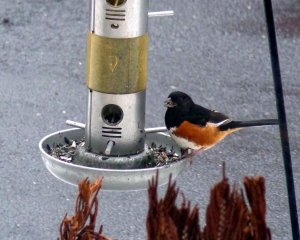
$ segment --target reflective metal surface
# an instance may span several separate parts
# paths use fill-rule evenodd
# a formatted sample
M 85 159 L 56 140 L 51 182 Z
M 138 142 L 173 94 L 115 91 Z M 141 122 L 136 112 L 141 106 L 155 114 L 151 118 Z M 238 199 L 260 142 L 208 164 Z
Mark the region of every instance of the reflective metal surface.
M 145 134 L 144 130 L 145 116 L 145 91 L 131 94 L 107 94 L 94 91 L 90 91 L 89 95 L 88 118 L 86 129 L 86 148 L 91 152 L 98 154 L 104 154 L 108 142 L 112 140 L 115 144 L 111 151 L 110 155 L 114 156 L 123 155 L 128 155 L 137 154 L 144 151 L 144 140 Z M 121 109 L 122 113 L 117 111 L 117 107 Z
M 165 127 L 156 127 L 152 128 L 145 128 L 145 133 L 149 133 L 166 132 L 167 130 L 167 128 Z M 77 122 L 70 120 L 66 120 L 66 124 L 73 127 L 80 128 L 85 128 L 85 124 Z
M 145 90 L 147 82 L 148 35 L 146 34 L 136 38 L 129 38 L 119 39 L 100 36 L 92 33 L 88 33 L 87 50 L 86 75 L 86 83 L 88 88 L 92 90 L 105 93 L 122 94 L 134 93 Z
M 114 146 L 115 142 L 113 141 L 109 141 L 107 144 L 106 148 L 104 152 L 105 155 L 110 155 L 111 153 L 112 147 Z
M 148 17 L 163 17 L 172 16 L 174 15 L 174 11 L 170 10 L 168 11 L 164 11 L 150 12 L 148 13 Z
M 187 166 L 185 159 L 171 164 L 156 168 L 132 169 L 127 169 L 123 170 L 117 169 L 109 169 L 88 167 L 65 162 L 57 159 L 51 156 L 47 153 L 47 145 L 52 146 L 53 144 L 64 143 L 64 136 L 69 139 L 78 140 L 84 138 L 84 129 L 69 129 L 50 134 L 42 139 L 39 144 L 39 147 L 41 151 L 42 158 L 48 170 L 57 178 L 65 182 L 76 186 L 82 178 L 88 177 L 93 180 L 100 176 L 104 177 L 103 188 L 105 190 L 118 190 L 122 191 L 131 190 L 137 190 L 146 189 L 148 186 L 148 182 L 156 173 L 159 169 L 159 185 L 166 184 L 171 173 L 174 178 Z M 177 145 L 173 142 L 169 136 L 163 133 L 150 133 L 146 135 L 146 143 L 150 145 L 153 141 L 158 145 L 166 146 L 168 149 L 172 148 L 180 156 L 180 150 Z
M 66 120 L 66 122 L 65 123 L 70 126 L 78 128 L 84 129 L 86 125 L 83 123 L 78 122 L 70 120 Z
M 109 1 L 101 0 L 91 0 L 91 32 L 101 36 L 113 38 L 131 38 L 138 37 L 143 35 L 147 32 L 148 24 L 148 10 L 149 0 L 129 0 L 120 5 L 115 5 L 109 4 Z
M 152 133 L 163 132 L 167 132 L 168 131 L 166 127 L 155 127 L 153 128 L 146 128 L 145 131 L 147 133 Z
M 140 169 L 145 168 L 147 162 L 151 161 L 153 157 L 146 146 L 145 151 L 138 154 L 133 155 L 121 156 L 112 156 L 95 154 L 87 151 L 84 147 L 78 147 L 73 159 L 72 163 L 79 165 L 96 168 L 113 169 L 123 170 L 128 169 Z

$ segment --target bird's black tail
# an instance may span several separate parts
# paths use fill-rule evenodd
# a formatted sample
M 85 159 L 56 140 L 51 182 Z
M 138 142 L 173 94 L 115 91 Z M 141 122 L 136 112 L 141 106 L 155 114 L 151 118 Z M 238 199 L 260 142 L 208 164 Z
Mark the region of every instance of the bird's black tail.
M 233 121 L 226 123 L 223 125 L 219 126 L 219 129 L 222 131 L 227 131 L 225 130 L 240 128 L 257 126 L 272 125 L 278 125 L 278 119 L 263 119 L 261 120 L 241 121 Z

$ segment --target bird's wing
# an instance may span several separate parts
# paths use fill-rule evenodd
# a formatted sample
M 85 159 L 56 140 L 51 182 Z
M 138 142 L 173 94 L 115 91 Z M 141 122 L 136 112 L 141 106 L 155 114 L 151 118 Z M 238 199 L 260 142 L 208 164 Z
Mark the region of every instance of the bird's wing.
M 210 114 L 209 122 L 210 122 L 214 124 L 219 127 L 220 126 L 225 125 L 232 121 L 229 117 L 222 113 L 215 111 L 211 111 Z
M 227 123 L 231 121 L 227 116 L 221 113 L 214 111 L 212 111 L 201 106 L 195 104 L 193 107 L 185 117 L 185 121 L 186 120 L 194 124 L 196 124 L 202 127 L 206 126 L 207 122 L 212 123 L 217 125 L 215 126 L 219 126 Z

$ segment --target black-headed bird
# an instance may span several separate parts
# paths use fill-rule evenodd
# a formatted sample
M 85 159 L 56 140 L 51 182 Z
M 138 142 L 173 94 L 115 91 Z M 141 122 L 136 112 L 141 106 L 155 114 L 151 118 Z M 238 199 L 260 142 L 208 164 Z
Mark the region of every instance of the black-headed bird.
M 183 156 L 187 154 L 187 150 L 191 149 L 192 151 L 191 157 L 197 153 L 197 152 L 209 149 L 214 146 L 228 135 L 238 130 L 248 127 L 270 125 L 278 125 L 278 119 L 268 119 L 245 121 L 234 121 L 224 114 L 213 110 L 210 110 L 194 103 L 191 97 L 185 93 L 179 91 L 175 91 L 170 94 L 165 102 L 165 106 L 167 109 L 165 116 L 165 123 L 170 135 L 177 144 L 181 147 Z

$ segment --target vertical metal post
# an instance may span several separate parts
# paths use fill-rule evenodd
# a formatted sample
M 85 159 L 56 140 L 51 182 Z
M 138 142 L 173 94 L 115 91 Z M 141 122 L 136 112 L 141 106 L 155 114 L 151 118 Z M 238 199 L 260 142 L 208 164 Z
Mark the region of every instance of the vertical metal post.
M 293 240 L 300 240 L 299 229 L 299 224 L 298 219 L 296 199 L 294 183 L 293 173 L 289 141 L 287 124 L 282 86 L 281 76 L 277 45 L 276 37 L 276 33 L 274 24 L 274 20 L 271 0 L 264 0 L 265 13 L 268 33 L 269 45 L 271 61 L 274 83 L 276 101 L 279 123 L 282 151 L 284 163 L 288 196 L 290 215 L 291 224 L 292 230 Z

